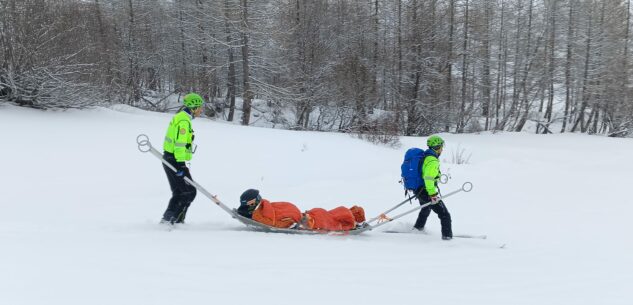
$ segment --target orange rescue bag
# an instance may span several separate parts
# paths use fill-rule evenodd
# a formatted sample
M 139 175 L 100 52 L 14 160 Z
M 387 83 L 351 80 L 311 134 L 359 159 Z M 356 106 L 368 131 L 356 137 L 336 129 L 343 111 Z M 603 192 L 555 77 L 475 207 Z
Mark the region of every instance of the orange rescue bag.
M 313 209 L 306 211 L 307 223 L 307 227 L 310 229 L 315 230 L 336 231 L 343 230 L 341 223 L 334 218 L 330 213 L 324 209 L 320 208 L 313 208 Z
M 263 224 L 274 227 L 283 228 L 288 228 L 294 224 L 299 222 L 301 218 L 301 212 L 294 204 L 287 202 L 270 202 L 266 199 L 262 199 L 261 203 L 255 210 L 252 215 L 252 219 Z
M 334 219 L 340 223 L 342 230 L 350 230 L 355 228 L 356 224 L 355 218 L 351 211 L 347 207 L 340 206 L 336 208 L 329 211 L 328 212 Z

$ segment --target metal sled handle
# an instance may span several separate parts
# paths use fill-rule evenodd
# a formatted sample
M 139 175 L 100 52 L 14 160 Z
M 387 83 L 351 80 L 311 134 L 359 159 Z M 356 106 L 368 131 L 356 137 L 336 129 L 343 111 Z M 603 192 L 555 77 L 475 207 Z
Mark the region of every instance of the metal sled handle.
M 139 151 L 144 152 L 148 152 L 150 151 L 152 147 L 150 142 L 148 136 L 144 134 L 139 134 L 137 137 L 136 141 L 137 141 Z
M 149 140 L 148 136 L 144 134 L 139 134 L 136 139 L 139 151 L 144 152 L 150 152 L 156 157 L 165 165 L 173 171 L 177 173 L 177 169 L 163 158 L 161 153 L 154 148 Z M 234 217 L 234 212 L 220 201 L 217 196 L 213 195 L 200 185 L 191 179 L 185 176 L 184 179 L 187 183 L 193 186 L 220 207 L 232 216 Z
M 409 202 L 417 197 L 417 195 L 412 196 L 414 197 L 410 197 L 397 204 L 393 207 L 384 212 L 377 216 L 371 219 L 366 222 L 368 224 L 373 222 L 379 219 L 381 216 L 386 214 L 396 209 L 401 206 L 407 202 Z M 440 174 L 439 182 L 443 184 L 449 183 L 448 182 L 450 178 L 447 174 L 443 174 L 441 176 Z M 402 183 L 402 180 L 399 182 Z
M 450 176 L 446 174 L 441 174 L 439 180 L 440 183 L 443 184 L 447 184 L 450 178 Z
M 404 200 L 393 207 L 387 210 L 375 217 L 367 221 L 366 223 L 369 224 L 377 220 L 382 216 L 396 209 L 401 206 L 407 202 L 414 200 L 417 196 L 412 196 L 414 197 L 410 197 Z
M 418 195 L 408 198 L 382 213 L 366 222 L 367 223 L 369 224 L 379 219 L 386 214 L 396 209 L 406 203 L 416 198 L 417 196 Z M 458 190 L 442 196 L 442 198 L 450 196 L 458 192 L 464 191 L 465 192 L 469 192 L 473 189 L 473 184 L 470 182 L 465 182 L 462 186 L 462 188 Z M 447 179 L 448 181 L 448 176 Z
M 374 229 L 385 224 L 402 217 L 416 211 L 428 206 L 432 204 L 432 202 L 428 202 L 424 204 L 410 210 L 402 213 L 390 218 L 382 218 L 386 212 L 374 218 L 376 219 L 380 218 L 385 220 L 385 221 L 372 226 L 371 230 Z M 473 184 L 470 182 L 464 182 L 461 188 L 451 192 L 441 197 L 444 198 L 449 197 L 455 194 L 462 192 L 470 192 L 473 188 Z M 394 209 L 394 208 L 389 211 Z

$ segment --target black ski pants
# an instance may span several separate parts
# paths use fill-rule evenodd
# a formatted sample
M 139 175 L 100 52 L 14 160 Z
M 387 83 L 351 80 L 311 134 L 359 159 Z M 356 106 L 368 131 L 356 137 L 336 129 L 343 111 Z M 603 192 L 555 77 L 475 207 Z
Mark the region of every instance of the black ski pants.
M 449 212 L 444 203 L 440 200 L 437 204 L 432 204 L 425 207 L 420 210 L 418 217 L 414 226 L 416 229 L 420 230 L 424 228 L 428 217 L 430 214 L 431 210 L 437 214 L 440 220 L 441 226 L 442 236 L 448 237 L 452 237 L 452 230 L 451 217 Z M 424 187 L 423 187 L 417 191 L 418 196 L 417 196 L 420 206 L 431 201 L 430 197 L 428 193 Z
M 166 174 L 172 192 L 172 196 L 170 200 L 167 208 L 163 216 L 163 220 L 173 223 L 183 223 L 185 219 L 188 208 L 193 200 L 195 199 L 197 192 L 195 187 L 185 182 L 184 177 L 177 176 L 175 172 L 163 163 L 163 167 Z M 176 168 L 179 168 L 175 158 L 173 154 L 165 152 L 163 158 L 169 163 Z M 187 167 L 180 167 L 184 169 L 184 175 L 190 179 L 193 179 Z

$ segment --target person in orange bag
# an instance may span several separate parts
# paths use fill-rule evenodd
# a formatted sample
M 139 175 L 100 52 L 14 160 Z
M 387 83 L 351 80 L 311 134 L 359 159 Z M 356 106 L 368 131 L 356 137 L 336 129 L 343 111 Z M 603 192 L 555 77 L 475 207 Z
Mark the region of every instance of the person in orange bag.
M 249 189 L 240 196 L 240 206 L 237 210 L 238 214 L 244 217 L 249 218 L 266 225 L 279 228 L 297 228 L 314 230 L 335 231 L 346 231 L 354 229 L 364 223 L 365 219 L 364 211 L 362 207 L 355 206 L 350 209 L 341 206 L 331 210 L 327 211 L 321 208 L 314 208 L 302 214 L 298 208 L 293 204 L 289 202 L 271 202 L 261 197 L 258 190 L 253 189 Z
M 238 214 L 244 217 L 249 218 L 258 222 L 272 227 L 283 228 L 288 228 L 300 222 L 301 216 L 301 212 L 294 204 L 287 202 L 271 202 L 261 197 L 258 190 L 254 189 L 249 189 L 240 196 L 240 206 L 237 210 Z
M 349 209 L 343 206 L 340 206 L 331 210 L 327 211 L 321 208 L 316 208 L 306 211 L 303 215 L 301 221 L 301 227 L 307 229 L 313 230 L 334 231 L 347 231 L 355 229 L 360 226 L 365 222 L 364 208 L 358 206 L 354 206 Z

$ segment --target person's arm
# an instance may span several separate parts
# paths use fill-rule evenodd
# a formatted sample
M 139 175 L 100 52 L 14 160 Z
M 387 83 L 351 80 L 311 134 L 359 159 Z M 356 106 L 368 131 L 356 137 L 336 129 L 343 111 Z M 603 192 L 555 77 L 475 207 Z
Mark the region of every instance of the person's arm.
M 178 123 L 177 134 L 175 138 L 174 151 L 174 155 L 177 162 L 179 166 L 185 166 L 185 162 L 191 160 L 191 154 L 187 147 L 189 145 L 191 145 L 191 139 L 192 135 L 191 133 L 190 122 L 183 120 Z
M 436 181 L 440 175 L 439 172 L 439 160 L 432 156 L 427 157 L 428 162 L 425 162 L 423 170 L 423 177 L 425 185 L 427 192 L 430 196 L 436 195 L 438 193 L 436 185 Z
M 238 207 L 237 212 L 240 215 L 246 218 L 252 218 L 252 214 L 249 210 L 249 209 L 248 205 L 240 205 L 240 207 Z

